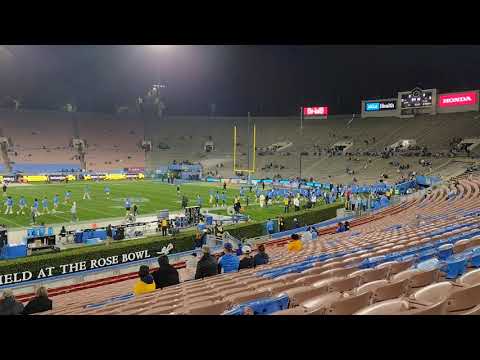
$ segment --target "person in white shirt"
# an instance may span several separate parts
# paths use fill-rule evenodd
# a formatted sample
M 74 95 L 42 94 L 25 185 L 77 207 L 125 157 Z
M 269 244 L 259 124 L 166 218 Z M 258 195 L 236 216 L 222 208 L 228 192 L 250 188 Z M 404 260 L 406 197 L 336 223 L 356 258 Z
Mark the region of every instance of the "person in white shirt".
M 76 202 L 74 201 L 70 210 L 70 211 L 72 215 L 72 222 L 74 222 L 78 221 L 77 210 Z
M 315 207 L 317 200 L 317 198 L 314 192 L 311 197 L 312 207 Z
M 263 194 L 262 193 L 259 197 L 260 206 L 262 209 L 265 205 L 265 195 Z
M 295 197 L 293 201 L 295 209 L 295 211 L 299 211 L 300 209 L 300 201 L 298 197 Z

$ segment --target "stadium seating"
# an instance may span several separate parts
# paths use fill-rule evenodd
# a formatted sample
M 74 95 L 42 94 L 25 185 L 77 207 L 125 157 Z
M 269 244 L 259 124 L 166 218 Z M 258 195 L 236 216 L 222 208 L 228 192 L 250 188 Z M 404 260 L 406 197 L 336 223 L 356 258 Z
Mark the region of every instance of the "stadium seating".
M 425 199 L 418 197 L 405 204 L 380 211 L 391 215 L 373 217 L 367 222 L 358 219 L 351 224 L 359 234 L 351 237 L 351 232 L 324 235 L 313 241 L 306 242 L 302 250 L 293 256 L 288 253 L 284 243 L 267 247 L 272 260 L 268 265 L 235 273 L 223 274 L 201 280 L 188 281 L 181 284 L 136 297 L 129 295 L 135 279 L 119 283 L 58 296 L 54 300 L 54 309 L 43 314 L 262 314 L 289 315 L 380 314 L 477 314 L 480 310 L 480 269 L 476 269 L 480 252 L 480 218 L 475 211 L 480 202 L 480 178 L 459 181 L 459 195 L 447 205 L 447 192 L 445 188 L 436 189 Z M 448 255 L 444 249 L 457 249 Z
M 71 164 L 78 168 L 79 162 L 74 158 L 76 154 L 69 146 L 69 142 L 74 137 L 73 122 L 74 117 L 78 122 L 79 137 L 87 141 L 88 147 L 86 159 L 89 170 L 104 171 L 123 168 L 144 166 L 144 154 L 137 145 L 144 135 L 143 130 L 143 123 L 134 115 L 112 115 L 93 113 L 76 113 L 72 114 L 58 111 L 36 111 L 24 110 L 17 112 L 1 109 L 0 114 L 0 127 L 3 131 L 4 135 L 10 137 L 15 145 L 13 149 L 17 154 L 10 154 L 11 160 L 18 164 L 29 165 L 32 169 L 35 164 L 43 164 L 45 169 L 36 169 L 40 172 L 47 172 L 50 164 Z
M 154 152 L 148 155 L 147 164 L 155 168 L 178 160 L 200 161 L 204 168 L 204 172 L 217 171 L 220 176 L 231 176 L 232 162 L 232 142 L 233 124 L 238 126 L 238 142 L 237 167 L 246 167 L 248 142 L 246 118 L 170 116 L 159 121 L 157 117 L 144 119 L 135 113 L 120 114 L 78 113 L 73 114 L 57 111 L 44 111 L 22 110 L 17 112 L 1 109 L 0 114 L 0 125 L 5 135 L 12 138 L 16 154 L 11 154 L 12 160 L 22 165 L 49 164 L 78 164 L 74 151 L 67 146 L 74 133 L 73 120 L 77 120 L 80 137 L 86 139 L 89 146 L 86 159 L 89 169 L 103 171 L 128 167 L 136 167 L 145 165 L 145 154 L 139 149 L 138 144 L 145 134 L 153 141 Z M 397 168 L 388 163 L 392 160 L 373 156 L 353 156 L 350 161 L 346 156 L 331 157 L 314 155 L 316 147 L 329 148 L 338 141 L 351 140 L 354 144 L 350 151 L 380 151 L 401 139 L 415 139 L 420 146 L 425 146 L 433 153 L 439 152 L 448 153 L 450 140 L 454 137 L 469 137 L 479 126 L 473 114 L 442 114 L 434 116 L 421 115 L 407 121 L 394 118 L 352 119 L 351 115 L 330 116 L 326 121 L 305 121 L 303 132 L 299 128 L 299 119 L 295 117 L 253 117 L 257 127 L 257 146 L 259 150 L 273 144 L 286 141 L 291 142 L 291 146 L 282 151 L 257 156 L 257 177 L 272 177 L 280 173 L 284 178 L 299 176 L 299 154 L 305 152 L 309 154 L 302 157 L 302 176 L 315 178 L 319 181 L 333 181 L 337 183 L 349 183 L 355 176 L 360 182 L 369 183 L 377 181 L 382 174 L 388 174 L 390 180 L 395 181 L 412 170 L 420 174 L 431 172 L 417 163 L 420 157 L 394 157 L 404 165 L 409 165 L 408 171 L 397 172 Z M 445 157 L 428 157 L 432 163 L 431 168 L 438 175 L 453 176 L 462 174 L 469 164 L 463 161 L 459 162 Z M 211 137 L 215 144 L 215 152 L 204 153 L 204 143 Z M 161 150 L 157 147 L 162 143 L 168 145 L 169 149 Z M 354 170 L 354 175 L 347 174 L 346 168 Z M 433 125 L 437 131 L 431 132 Z M 280 170 L 279 164 L 286 168 Z M 225 166 L 217 168 L 220 163 Z M 269 168 L 270 164 L 277 165 Z

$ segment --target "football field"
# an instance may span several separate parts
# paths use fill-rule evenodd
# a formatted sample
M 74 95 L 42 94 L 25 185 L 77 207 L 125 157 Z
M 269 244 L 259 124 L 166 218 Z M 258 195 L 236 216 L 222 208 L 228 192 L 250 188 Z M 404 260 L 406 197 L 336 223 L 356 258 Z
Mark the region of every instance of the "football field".
M 77 212 L 79 221 L 93 221 L 103 219 L 125 217 L 125 198 L 130 198 L 132 204 L 138 205 L 138 215 L 155 214 L 164 209 L 172 211 L 177 211 L 181 209 L 181 198 L 184 193 L 188 199 L 188 206 L 197 205 L 197 194 L 201 196 L 203 203 L 203 207 L 208 207 L 209 190 L 221 192 L 222 188 L 221 184 L 215 185 L 200 182 L 180 185 L 181 195 L 177 197 L 176 185 L 147 180 L 138 180 L 134 181 L 75 182 L 65 183 L 14 185 L 9 186 L 6 194 L 14 199 L 13 214 L 5 215 L 5 203 L 6 197 L 2 198 L 0 217 L 0 222 L 13 228 L 30 226 L 31 222 L 30 207 L 36 197 L 39 202 L 39 210 L 41 214 L 37 219 L 37 225 L 42 222 L 46 224 L 70 223 L 71 217 L 70 209 L 73 200 L 77 202 Z M 59 197 L 60 201 L 57 213 L 43 214 L 42 200 L 46 195 L 50 212 L 53 208 L 53 198 L 56 193 Z M 234 196 L 239 195 L 239 189 L 233 185 L 227 185 L 227 205 L 232 206 Z M 18 215 L 18 201 L 22 195 L 26 198 L 27 204 L 25 215 Z M 87 183 L 90 189 L 91 200 L 83 200 L 84 191 Z M 71 190 L 72 195 L 71 200 L 68 204 L 63 204 L 66 190 Z M 105 186 L 110 187 L 110 200 L 104 192 Z

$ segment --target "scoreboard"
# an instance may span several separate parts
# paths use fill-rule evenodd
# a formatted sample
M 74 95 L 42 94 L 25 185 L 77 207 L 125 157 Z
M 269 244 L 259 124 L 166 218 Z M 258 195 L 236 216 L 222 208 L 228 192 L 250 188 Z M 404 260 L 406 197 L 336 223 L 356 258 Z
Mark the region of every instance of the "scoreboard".
M 409 92 L 401 94 L 401 109 L 407 109 L 424 108 L 433 106 L 433 96 L 434 98 L 433 90 L 424 90 L 417 88 Z

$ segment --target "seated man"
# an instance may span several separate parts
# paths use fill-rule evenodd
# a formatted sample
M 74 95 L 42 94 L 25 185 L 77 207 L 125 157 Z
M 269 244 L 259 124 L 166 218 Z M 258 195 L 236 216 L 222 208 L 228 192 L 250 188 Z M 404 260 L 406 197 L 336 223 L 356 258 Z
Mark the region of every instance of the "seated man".
M 159 269 L 153 272 L 152 275 L 155 283 L 156 289 L 162 289 L 162 288 L 178 284 L 179 282 L 179 275 L 177 269 L 170 265 L 168 257 L 169 256 L 163 255 L 158 258 Z
M 195 275 L 195 279 L 202 279 L 209 276 L 217 275 L 218 271 L 217 269 L 218 265 L 216 260 L 210 253 L 210 248 L 205 245 L 202 247 L 203 257 L 198 261 Z
M 233 253 L 233 247 L 231 243 L 225 243 L 224 246 L 224 255 L 219 259 L 218 264 L 220 270 L 223 270 L 223 273 L 234 272 L 238 271 L 239 264 L 239 260 L 236 254 Z
M 254 259 L 251 255 L 251 250 L 250 246 L 247 245 L 242 248 L 242 252 L 244 253 L 244 256 L 241 261 L 240 259 L 239 266 L 239 270 L 243 269 L 252 268 L 254 267 Z
M 254 267 L 261 265 L 267 264 L 269 261 L 269 257 L 267 253 L 265 251 L 265 246 L 262 244 L 258 246 L 258 252 L 254 257 Z

